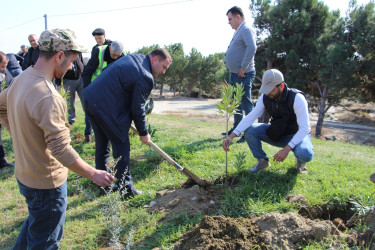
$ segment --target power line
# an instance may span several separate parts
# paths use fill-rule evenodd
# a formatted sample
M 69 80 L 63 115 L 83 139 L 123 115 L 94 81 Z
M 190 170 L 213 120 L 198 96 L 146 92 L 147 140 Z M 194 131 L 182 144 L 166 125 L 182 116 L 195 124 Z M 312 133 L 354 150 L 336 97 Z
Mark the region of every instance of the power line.
M 12 29 L 13 29 L 20 26 L 33 22 L 39 19 L 44 18 L 42 17 L 38 17 L 36 18 L 23 23 L 10 27 L 6 28 L 2 30 L 0 30 L 0 32 L 6 31 Z
M 54 15 L 50 15 L 48 16 L 53 17 L 70 16 L 77 15 L 95 14 L 97 13 L 111 12 L 127 10 L 143 8 L 150 7 L 154 7 L 159 6 L 176 4 L 186 2 L 191 1 L 193 0 L 183 0 L 181 1 L 170 2 L 164 3 L 156 4 L 139 6 L 123 8 L 119 9 L 105 10 L 89 12 L 76 13 L 68 14 Z
M 167 5 L 177 4 L 185 2 L 194 1 L 192 0 L 180 0 L 182 1 L 177 1 L 164 3 L 147 5 L 131 7 L 123 8 L 119 9 L 107 10 L 98 11 L 88 12 L 77 13 L 67 14 L 53 15 L 49 15 L 49 17 L 60 17 L 65 16 L 84 15 L 91 14 L 108 12 L 112 12 L 126 10 L 144 8 L 149 7 L 153 7 Z M 39 17 L 29 21 L 10 27 L 0 30 L 0 32 L 6 31 L 35 21 L 44 17 Z

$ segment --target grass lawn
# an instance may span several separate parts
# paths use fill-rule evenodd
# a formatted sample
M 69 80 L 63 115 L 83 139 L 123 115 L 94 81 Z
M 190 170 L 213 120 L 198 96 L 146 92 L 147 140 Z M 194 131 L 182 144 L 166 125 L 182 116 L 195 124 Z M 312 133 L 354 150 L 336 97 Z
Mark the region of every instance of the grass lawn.
M 375 189 L 375 185 L 370 182 L 369 176 L 374 170 L 374 163 L 375 148 L 344 143 L 324 141 L 313 139 L 315 154 L 313 161 L 307 164 L 309 174 L 296 175 L 294 157 L 291 153 L 283 163 L 273 162 L 271 167 L 256 175 L 249 175 L 248 170 L 256 161 L 252 156 L 246 144 L 233 144 L 229 153 L 229 175 L 237 175 L 239 182 L 235 189 L 222 184 L 217 186 L 223 190 L 221 210 L 225 216 L 236 217 L 246 217 L 254 214 L 261 215 L 273 211 L 284 213 L 296 209 L 285 200 L 288 194 L 303 194 L 311 206 L 325 206 L 339 210 L 348 210 L 353 201 L 369 206 L 374 205 L 375 198 L 368 199 Z M 164 189 L 180 187 L 186 178 L 148 146 L 142 145 L 137 135 L 131 134 L 131 171 L 136 188 L 143 190 L 144 194 L 127 201 L 121 201 L 119 205 L 121 232 L 119 237 L 122 245 L 134 249 L 171 248 L 181 235 L 197 224 L 202 216 L 192 216 L 184 214 L 162 221 L 163 214 L 149 214 L 145 208 L 155 197 L 156 192 Z M 225 154 L 221 147 L 222 138 L 221 133 L 225 129 L 224 120 L 208 120 L 201 118 L 174 117 L 152 114 L 148 118 L 148 122 L 156 131 L 152 140 L 178 163 L 196 174 L 213 182 L 225 176 Z M 109 246 L 110 232 L 106 218 L 108 214 L 106 197 L 99 197 L 99 192 L 92 182 L 70 171 L 68 179 L 68 207 L 63 239 L 60 245 L 61 249 L 96 249 Z M 0 249 L 9 249 L 14 243 L 24 220 L 28 214 L 24 199 L 20 194 L 12 168 L 0 169 Z M 78 119 L 71 130 L 72 144 L 84 160 L 94 165 L 95 143 L 83 144 L 84 121 L 80 104 L 77 101 Z M 2 131 L 7 159 L 13 161 L 11 140 L 6 130 Z M 246 152 L 245 168 L 239 172 L 235 169 L 236 154 Z M 265 144 L 264 148 L 269 156 L 274 155 L 279 149 Z

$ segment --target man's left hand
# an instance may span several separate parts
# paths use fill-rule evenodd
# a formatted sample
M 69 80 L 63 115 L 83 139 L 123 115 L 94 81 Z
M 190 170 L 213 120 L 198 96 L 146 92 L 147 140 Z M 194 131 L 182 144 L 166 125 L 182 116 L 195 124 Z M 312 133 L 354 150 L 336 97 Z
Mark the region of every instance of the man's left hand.
M 286 146 L 274 155 L 274 161 L 276 161 L 283 162 L 288 155 L 288 154 L 291 150 L 291 149 L 288 145 Z
M 245 77 L 245 71 L 242 69 L 241 69 L 237 72 L 238 76 L 239 77 Z

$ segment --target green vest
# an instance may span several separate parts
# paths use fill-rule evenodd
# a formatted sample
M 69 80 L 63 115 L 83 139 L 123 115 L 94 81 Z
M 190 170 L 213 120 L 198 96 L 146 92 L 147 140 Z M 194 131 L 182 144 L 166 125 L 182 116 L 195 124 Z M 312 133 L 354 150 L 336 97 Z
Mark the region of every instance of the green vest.
M 108 46 L 109 45 L 101 45 L 103 46 L 98 46 L 99 50 L 98 59 L 99 63 L 98 67 L 93 75 L 92 74 L 91 82 L 97 77 L 101 74 L 102 70 L 107 66 L 107 62 L 105 61 L 104 60 L 104 55 L 105 51 Z

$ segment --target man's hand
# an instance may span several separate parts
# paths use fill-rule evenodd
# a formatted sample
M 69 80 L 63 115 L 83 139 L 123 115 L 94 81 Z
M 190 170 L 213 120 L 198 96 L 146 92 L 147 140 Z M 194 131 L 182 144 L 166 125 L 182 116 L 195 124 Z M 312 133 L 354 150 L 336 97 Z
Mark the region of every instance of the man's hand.
M 79 157 L 72 165 L 68 166 L 69 169 L 76 173 L 89 179 L 99 186 L 110 186 L 111 184 L 115 179 L 113 176 L 105 171 L 95 169 L 85 162 Z
M 286 146 L 274 155 L 274 161 L 276 161 L 283 162 L 288 155 L 289 153 L 292 149 L 287 145 Z
M 224 151 L 227 151 L 225 152 L 229 151 L 229 147 L 231 144 L 233 139 L 236 135 L 233 133 L 229 135 L 228 138 L 224 139 L 222 143 L 222 148 L 223 146 Z
M 148 134 L 144 136 L 140 136 L 140 140 L 144 143 L 148 145 L 151 139 L 150 135 Z
M 245 77 L 245 71 L 242 69 L 241 69 L 237 72 L 238 76 L 239 77 Z
M 96 170 L 93 176 L 92 177 L 92 181 L 99 186 L 110 186 L 115 179 L 112 175 L 105 171 L 101 170 Z

